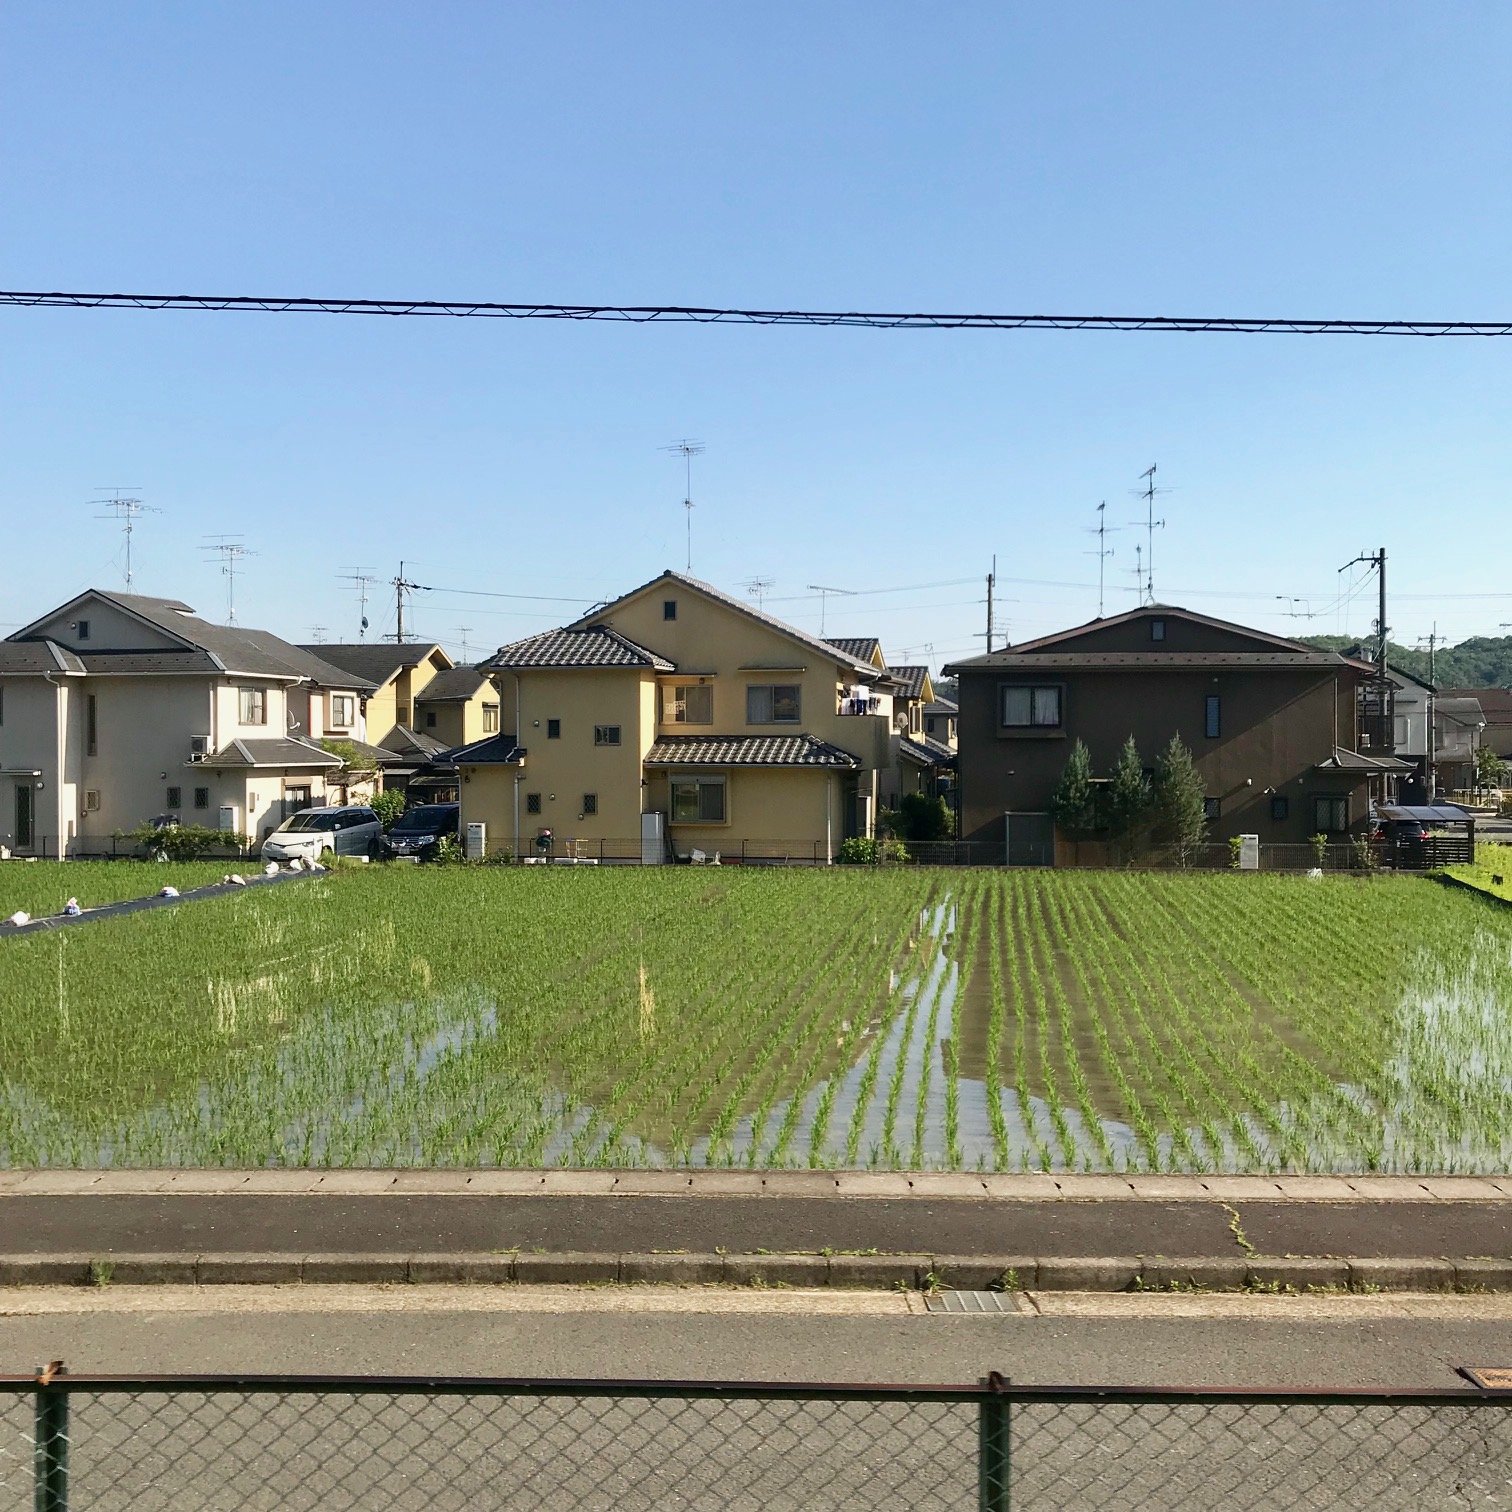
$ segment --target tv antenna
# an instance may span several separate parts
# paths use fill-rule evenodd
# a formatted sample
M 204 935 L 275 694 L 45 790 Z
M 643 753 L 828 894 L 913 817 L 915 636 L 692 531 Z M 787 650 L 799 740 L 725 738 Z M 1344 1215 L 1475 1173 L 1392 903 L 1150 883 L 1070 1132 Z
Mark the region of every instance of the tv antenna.
M 204 549 L 214 556 L 219 556 L 221 560 L 221 573 L 227 578 L 227 625 L 236 625 L 235 600 L 235 580 L 241 558 L 258 554 L 246 547 L 239 536 L 220 536 L 208 539 Z
M 359 643 L 365 642 L 365 635 L 369 625 L 367 614 L 367 604 L 370 586 L 377 582 L 377 576 L 370 574 L 366 574 L 359 569 L 353 572 L 341 575 L 340 580 L 352 584 L 359 597 L 360 614 L 359 635 Z
M 404 619 L 405 595 L 420 591 L 432 591 L 428 585 L 423 585 L 408 579 L 405 574 L 405 563 L 401 560 L 399 572 L 390 584 L 395 588 L 396 604 L 396 630 L 392 636 L 384 639 L 392 638 L 397 644 L 405 641 Z
M 1134 494 L 1146 502 L 1146 520 L 1131 522 L 1134 526 L 1143 525 L 1146 532 L 1146 547 L 1143 554 L 1144 564 L 1144 580 L 1141 586 L 1144 602 L 1152 604 L 1156 601 L 1153 583 L 1153 543 L 1155 529 L 1164 528 L 1166 523 L 1164 519 L 1157 520 L 1154 515 L 1154 503 L 1157 495 L 1170 491 L 1155 487 L 1156 464 L 1152 464 L 1150 468 L 1140 475 L 1147 485 Z
M 109 512 L 96 517 L 103 519 L 116 519 L 121 525 L 125 538 L 125 557 L 124 576 L 128 592 L 134 587 L 132 541 L 136 517 L 145 513 L 160 513 L 154 507 L 146 505 L 140 498 L 128 496 L 128 487 L 115 487 L 110 490 L 110 497 L 93 501 L 96 505 L 101 505 Z
M 468 636 L 473 627 L 459 626 L 458 631 L 462 663 L 467 664 L 469 659 Z
M 745 587 L 750 597 L 756 600 L 758 611 L 763 611 L 764 599 L 774 585 L 772 578 L 757 576 L 743 582 L 741 586 Z
M 1286 603 L 1293 607 L 1281 612 L 1288 617 L 1310 619 L 1315 618 L 1316 614 L 1311 608 L 1311 600 L 1306 598 L 1282 595 L 1276 595 L 1276 601 Z M 1306 607 L 1299 611 L 1294 607 L 1300 603 Z
M 687 438 L 683 438 L 660 448 L 665 451 L 682 455 L 685 463 L 685 496 L 683 502 L 686 514 L 686 537 L 687 541 L 686 562 L 686 570 L 691 573 L 691 522 L 694 505 L 691 495 L 691 464 L 693 457 L 704 452 L 706 448 L 703 442 Z
M 832 594 L 843 596 L 854 596 L 857 591 L 830 586 L 813 584 L 807 584 L 809 589 L 820 594 L 821 600 L 821 615 L 820 638 L 824 637 L 826 625 L 827 597 Z
M 311 625 L 309 629 L 313 642 L 317 644 L 324 644 L 326 639 L 327 627 L 323 625 Z
M 1136 594 L 1141 602 L 1145 602 L 1145 590 L 1143 556 L 1143 547 L 1137 544 L 1135 548 L 1136 556 L 1136 567 L 1131 571 L 1136 581 Z
M 1098 547 L 1094 552 L 1086 553 L 1097 556 L 1099 560 L 1099 577 L 1098 590 L 1099 596 L 1098 619 L 1104 617 L 1104 577 L 1106 560 L 1116 554 L 1114 548 L 1106 543 L 1107 535 L 1117 532 L 1118 527 L 1107 528 L 1105 516 L 1106 500 L 1097 505 L 1096 511 L 1098 524 L 1094 527 L 1086 527 L 1086 532 L 1098 536 Z

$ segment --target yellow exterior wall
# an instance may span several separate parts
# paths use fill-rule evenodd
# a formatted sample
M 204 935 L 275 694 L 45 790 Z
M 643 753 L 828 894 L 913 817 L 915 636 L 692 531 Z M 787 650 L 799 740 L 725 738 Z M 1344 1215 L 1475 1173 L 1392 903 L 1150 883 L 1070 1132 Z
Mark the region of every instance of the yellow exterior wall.
M 499 692 L 491 685 L 486 683 L 467 701 L 428 702 L 422 694 L 417 701 L 416 730 L 454 747 L 475 742 L 492 733 L 512 733 L 502 720 L 503 708 Z M 488 703 L 500 705 L 501 721 L 496 731 L 486 731 L 484 727 L 484 706 Z M 435 715 L 434 725 L 430 721 L 430 715 Z
M 842 813 L 841 797 L 848 775 L 812 769 L 739 767 L 723 769 L 701 767 L 696 770 L 700 776 L 724 776 L 726 784 L 726 823 L 721 825 L 669 823 L 667 827 L 675 851 L 682 856 L 695 847 L 712 854 L 716 850 L 738 857 L 742 841 L 751 841 L 756 852 L 778 841 L 810 849 L 821 861 L 825 859 L 827 836 L 836 850 L 840 844 Z M 670 813 L 669 784 L 672 773 L 659 770 L 648 773 L 647 807 Z M 826 813 L 827 788 L 830 807 Z

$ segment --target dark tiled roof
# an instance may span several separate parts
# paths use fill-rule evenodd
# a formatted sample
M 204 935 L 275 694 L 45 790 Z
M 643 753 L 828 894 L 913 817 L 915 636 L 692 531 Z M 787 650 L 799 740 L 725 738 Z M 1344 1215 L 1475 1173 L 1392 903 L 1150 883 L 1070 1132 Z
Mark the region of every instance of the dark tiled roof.
M 653 744 L 644 760 L 646 766 L 728 766 L 807 767 L 852 770 L 861 766 L 859 759 L 842 749 L 808 735 L 784 736 L 688 736 L 664 737 Z
M 949 765 L 956 760 L 957 753 L 947 745 L 927 736 L 905 736 L 900 739 L 899 746 L 900 755 L 919 764 L 932 767 Z
M 416 756 L 428 760 L 443 756 L 448 749 L 445 744 L 436 738 L 403 726 L 395 726 L 385 738 L 391 744 L 387 747 L 405 756 Z
M 874 637 L 863 637 L 845 638 L 828 638 L 826 643 L 830 646 L 838 649 L 857 660 L 871 662 L 874 653 L 880 653 L 880 640 Z
M 464 765 L 499 764 L 518 765 L 526 752 L 516 744 L 514 735 L 499 733 L 469 744 L 449 750 L 444 753 L 444 761 L 454 765 Z
M 1440 703 L 1445 699 L 1474 699 L 1480 707 L 1488 725 L 1503 726 L 1512 722 L 1512 690 L 1495 687 L 1477 688 L 1446 688 L 1441 690 Z
M 392 644 L 374 643 L 349 643 L 301 645 L 299 649 L 349 674 L 362 678 L 379 688 L 405 668 L 415 667 L 441 649 L 436 643 L 405 642 Z
M 1174 605 L 1147 604 L 1121 614 L 1095 619 L 1077 627 L 1020 643 L 1010 649 L 1014 652 L 1026 652 L 1048 647 L 1114 626 L 1118 626 L 1153 614 L 1181 619 L 1206 627 L 1233 632 L 1275 649 L 1301 651 L 1310 649 L 1303 644 L 1232 622 L 1194 612 Z M 974 663 L 984 661 L 984 657 L 972 659 Z
M 94 675 L 222 675 L 224 670 L 219 660 L 206 651 L 193 649 L 181 651 L 173 650 L 90 651 L 78 657 L 85 672 Z
M 309 742 L 294 738 L 270 738 L 266 739 L 235 739 L 221 751 L 200 762 L 188 763 L 196 767 L 336 767 L 342 764 L 341 759 Z
M 926 715 L 959 715 L 959 703 L 944 697 L 938 696 L 932 701 L 924 704 L 923 711 Z
M 359 758 L 378 767 L 387 767 L 403 764 L 405 758 L 390 749 L 365 742 L 340 736 L 328 736 L 327 739 L 344 746 L 349 745 L 354 749 Z
M 1337 653 L 1305 649 L 1301 651 L 1169 653 L 1132 652 L 1029 653 L 997 652 L 954 664 L 946 671 L 975 672 L 1006 670 L 1029 672 L 1084 668 L 1139 670 L 1192 669 L 1227 667 L 1251 669 L 1336 668 L 1344 665 Z
M 0 674 L 82 673 L 85 669 L 78 656 L 50 640 L 40 639 L 25 641 L 0 641 Z
M 1333 770 L 1356 773 L 1404 773 L 1416 770 L 1415 763 L 1390 756 L 1376 756 L 1335 747 L 1330 757 L 1314 766 L 1314 770 Z
M 549 667 L 575 668 L 618 667 L 647 667 L 662 671 L 675 671 L 674 664 L 603 625 L 595 624 L 582 628 L 560 629 L 537 635 L 503 647 L 481 665 L 489 669 L 510 670 Z
M 467 702 L 481 689 L 489 686 L 489 678 L 476 666 L 459 666 L 437 673 L 415 698 L 415 703 L 444 702 Z
M 928 667 L 921 665 L 908 665 L 906 666 L 896 666 L 889 669 L 893 676 L 903 684 L 905 697 L 912 699 L 922 698 L 923 685 L 928 676 Z
M 623 603 L 660 584 L 673 583 L 692 589 L 820 654 L 874 674 L 880 671 L 868 662 L 852 656 L 832 643 L 801 630 L 685 573 L 681 573 L 668 569 L 655 578 L 606 605 L 596 609 L 573 624 L 572 629 L 601 621 Z

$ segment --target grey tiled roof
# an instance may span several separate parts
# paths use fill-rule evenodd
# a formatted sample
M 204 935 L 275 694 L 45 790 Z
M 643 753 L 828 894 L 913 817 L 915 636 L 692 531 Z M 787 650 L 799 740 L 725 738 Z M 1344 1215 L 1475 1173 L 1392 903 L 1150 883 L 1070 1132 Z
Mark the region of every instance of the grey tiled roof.
M 660 584 L 676 583 L 701 593 L 735 611 L 826 657 L 878 675 L 879 669 L 841 649 L 833 643 L 822 639 L 763 612 L 699 579 L 668 569 L 655 578 L 574 622 L 573 629 L 598 622 L 611 615 L 619 605 Z
M 436 674 L 415 697 L 415 703 L 444 702 L 465 702 L 490 683 L 487 677 L 477 666 L 458 666 Z
M 674 664 L 606 626 L 594 624 L 583 628 L 558 629 L 528 638 L 503 647 L 480 665 L 489 669 L 510 670 L 547 667 L 578 668 L 607 667 L 647 667 L 662 671 L 675 671 Z
M 202 649 L 180 650 L 93 651 L 84 653 L 78 658 L 89 675 L 223 675 L 224 669 L 218 659 Z
M 1157 653 L 1153 652 L 1114 652 L 1036 653 L 996 652 L 951 664 L 946 671 L 968 673 L 999 670 L 1029 672 L 1079 668 L 1099 668 L 1137 670 L 1190 669 L 1225 667 L 1259 669 L 1314 668 L 1342 667 L 1344 663 L 1335 652 L 1310 650 L 1306 651 Z
M 808 735 L 782 736 L 687 736 L 663 737 L 652 745 L 645 759 L 646 766 L 721 766 L 806 767 L 854 770 L 861 766 L 859 759 L 847 751 Z
M 82 673 L 85 669 L 78 656 L 50 640 L 0 641 L 0 674 Z
M 916 699 L 922 696 L 923 685 L 928 675 L 928 667 L 923 665 L 891 666 L 888 671 L 904 685 L 904 694 L 907 698 Z
M 1172 605 L 1146 604 L 1132 610 L 1105 618 L 1096 619 L 1071 629 L 1028 640 L 1008 649 L 1014 652 L 1031 651 L 1074 640 L 1087 634 L 1134 621 L 1153 614 L 1181 619 L 1206 627 L 1233 632 L 1274 649 L 1297 651 L 1309 649 L 1302 643 L 1280 637 L 1246 626 Z M 981 662 L 985 658 L 977 657 L 972 662 Z
M 188 763 L 196 767 L 227 768 L 254 767 L 333 767 L 342 765 L 341 759 L 304 740 L 292 738 L 268 738 L 264 739 L 235 739 L 219 752 L 200 762 Z
M 441 757 L 447 750 L 445 743 L 431 736 L 404 726 L 395 726 L 384 739 L 392 743 L 387 747 L 405 756 L 415 756 L 427 760 Z
M 900 755 L 921 765 L 932 766 L 945 766 L 955 761 L 957 753 L 947 745 L 927 736 L 906 736 L 899 740 Z
M 835 648 L 858 660 L 870 662 L 874 652 L 880 651 L 880 640 L 874 637 L 856 637 L 852 638 L 828 638 L 826 643 Z
M 517 745 L 513 735 L 501 733 L 486 737 L 478 741 L 445 751 L 440 759 L 452 765 L 519 764 L 526 752 Z
M 933 701 L 924 704 L 923 710 L 926 715 L 958 715 L 959 711 L 958 703 L 950 699 L 937 695 Z
M 383 685 L 403 669 L 416 666 L 441 648 L 433 642 L 406 642 L 402 643 L 350 643 L 302 645 L 299 649 L 332 665 L 372 683 L 375 687 Z

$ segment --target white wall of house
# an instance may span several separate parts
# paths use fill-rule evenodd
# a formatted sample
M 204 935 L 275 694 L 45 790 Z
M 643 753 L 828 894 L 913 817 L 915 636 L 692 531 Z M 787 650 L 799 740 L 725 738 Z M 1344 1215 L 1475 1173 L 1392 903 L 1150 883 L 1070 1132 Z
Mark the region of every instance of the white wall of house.
M 32 636 L 46 637 L 71 650 L 82 653 L 100 649 L 121 650 L 146 650 L 183 649 L 182 644 L 164 631 L 118 609 L 102 600 L 91 598 L 69 610 L 38 623 L 31 631 Z M 86 638 L 78 633 L 80 618 L 88 623 L 89 634 Z
M 1428 719 L 1431 694 L 1426 689 L 1411 681 L 1394 677 L 1395 690 L 1393 700 L 1394 722 L 1393 734 L 1395 753 L 1404 758 L 1425 757 L 1428 749 Z
M 11 850 L 16 847 L 17 786 L 30 788 L 34 832 L 39 835 L 56 834 L 68 816 L 60 814 L 60 780 L 63 753 L 60 746 L 59 709 L 63 690 L 41 677 L 8 677 L 0 681 L 3 691 L 3 707 L 0 711 L 0 772 L 7 774 L 0 777 L 0 844 Z M 40 778 L 29 775 L 34 770 L 41 773 Z

